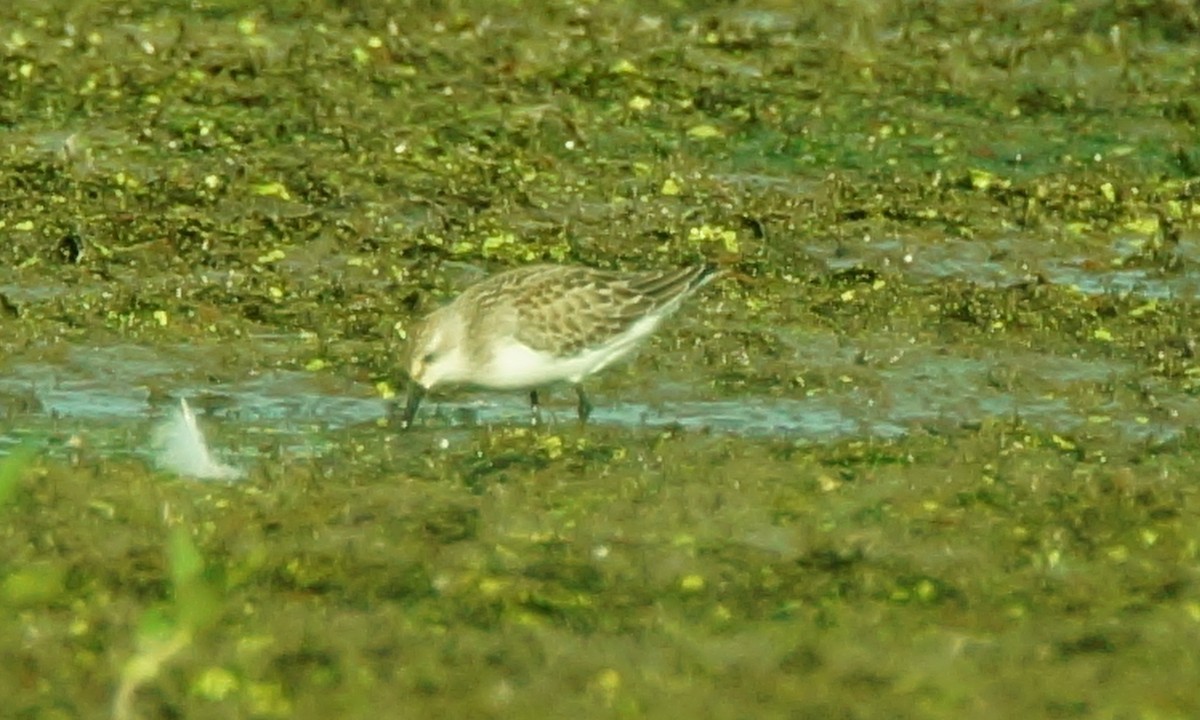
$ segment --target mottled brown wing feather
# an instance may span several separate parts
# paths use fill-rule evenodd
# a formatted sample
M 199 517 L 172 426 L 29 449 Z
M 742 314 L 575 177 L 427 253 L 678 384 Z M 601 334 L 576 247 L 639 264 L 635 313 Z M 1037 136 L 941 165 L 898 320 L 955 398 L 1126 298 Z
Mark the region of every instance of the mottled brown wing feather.
M 622 273 L 582 268 L 554 268 L 541 275 L 527 275 L 522 279 L 524 300 L 519 309 L 519 320 L 515 334 L 517 339 L 535 349 L 559 355 L 569 355 L 590 347 L 598 346 L 628 330 L 637 321 L 682 297 L 704 280 L 710 272 L 704 266 L 697 266 L 677 270 L 636 273 Z

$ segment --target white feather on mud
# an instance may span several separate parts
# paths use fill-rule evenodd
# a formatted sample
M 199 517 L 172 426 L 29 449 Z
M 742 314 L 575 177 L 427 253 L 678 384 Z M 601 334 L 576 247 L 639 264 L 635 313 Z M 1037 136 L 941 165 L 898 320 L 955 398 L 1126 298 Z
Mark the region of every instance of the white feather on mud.
M 242 469 L 221 462 L 214 457 L 207 444 L 193 412 L 185 399 L 181 399 L 179 409 L 155 429 L 156 460 L 160 468 L 185 477 L 207 480 L 234 480 L 244 477 L 245 473 Z

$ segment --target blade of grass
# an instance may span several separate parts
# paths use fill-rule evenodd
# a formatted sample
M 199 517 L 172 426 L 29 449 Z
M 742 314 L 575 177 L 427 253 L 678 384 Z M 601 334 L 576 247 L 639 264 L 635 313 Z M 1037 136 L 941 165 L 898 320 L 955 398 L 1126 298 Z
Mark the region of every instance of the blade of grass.
M 21 476 L 30 463 L 34 454 L 34 448 L 32 443 L 26 442 L 16 448 L 12 453 L 0 459 L 0 506 L 4 505 L 13 495 L 20 482 Z

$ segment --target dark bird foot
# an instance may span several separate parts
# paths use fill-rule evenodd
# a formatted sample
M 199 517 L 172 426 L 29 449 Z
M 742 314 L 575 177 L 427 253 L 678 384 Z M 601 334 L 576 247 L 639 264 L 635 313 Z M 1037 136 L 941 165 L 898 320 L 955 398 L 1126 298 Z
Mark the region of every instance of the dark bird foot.
M 575 386 L 578 399 L 578 403 L 577 410 L 580 423 L 586 423 L 592 412 L 593 406 L 589 400 L 581 384 Z
M 531 390 L 530 393 L 531 419 L 531 423 L 533 426 L 537 426 L 541 425 L 542 421 L 538 390 Z

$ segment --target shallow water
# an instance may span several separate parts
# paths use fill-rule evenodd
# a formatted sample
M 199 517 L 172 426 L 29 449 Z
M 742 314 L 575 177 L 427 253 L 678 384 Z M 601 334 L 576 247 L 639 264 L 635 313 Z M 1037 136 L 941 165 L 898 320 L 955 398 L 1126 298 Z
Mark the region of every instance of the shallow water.
M 1159 395 L 1171 411 L 1148 419 L 1145 406 L 1133 395 L 1095 389 L 1139 384 L 1145 372 L 1129 360 L 1082 357 L 1076 352 L 1008 345 L 981 350 L 893 332 L 839 338 L 826 333 L 772 328 L 792 372 L 828 378 L 826 386 L 718 397 L 682 367 L 661 383 L 647 367 L 618 368 L 602 377 L 592 424 L 640 430 L 671 426 L 751 437 L 773 436 L 808 442 L 897 438 L 924 428 L 946 429 L 1014 418 L 1045 433 L 1071 432 L 1088 423 L 1103 423 L 1124 440 L 1169 439 L 1196 425 L 1198 412 L 1186 396 Z M 322 372 L 269 367 L 292 358 L 306 343 L 299 335 L 258 334 L 238 342 L 253 347 L 254 365 L 236 369 L 228 364 L 229 347 L 209 344 L 135 344 L 77 345 L 69 342 L 7 354 L 0 379 L 0 408 L 10 417 L 10 434 L 48 426 L 87 433 L 96 446 L 128 449 L 129 441 L 182 397 L 198 401 L 202 413 L 240 433 L 294 440 L 316 453 L 323 444 L 316 430 L 376 425 L 385 430 L 392 403 L 363 382 Z M 826 257 L 830 271 L 901 257 L 902 281 L 919 284 L 949 280 L 1002 287 L 1026 281 L 1035 272 L 1087 295 L 1120 294 L 1136 302 L 1200 296 L 1200 275 L 1192 241 L 1179 243 L 1180 271 L 1165 274 L 1148 269 L 1104 268 L 1108 261 L 1083 269 L 1081 256 L 1060 257 L 1034 238 L 1012 236 L 998 243 L 945 239 L 922 247 L 896 239 L 866 243 L 860 256 Z M 524 394 L 454 389 L 432 395 L 422 413 L 422 427 L 528 425 L 531 421 Z M 21 303 L 61 296 L 61 292 L 10 285 L 0 290 Z M 548 403 L 545 422 L 573 424 L 573 408 Z M 660 348 L 647 351 L 669 357 L 673 326 L 668 324 Z M 1116 240 L 1111 257 L 1128 257 L 1132 250 Z M 364 349 L 388 361 L 390 345 Z M 628 382 L 634 372 L 650 378 L 649 382 Z M 206 370 L 218 368 L 222 377 L 204 377 Z M 805 251 L 815 257 L 821 246 L 813 243 Z
M 594 394 L 593 425 L 641 429 L 676 427 L 752 437 L 777 437 L 806 442 L 830 442 L 851 439 L 892 439 L 925 429 L 948 429 L 1016 418 L 1042 432 L 1071 432 L 1100 415 L 1117 436 L 1130 440 L 1173 438 L 1200 419 L 1193 403 L 1180 402 L 1173 413 L 1149 423 L 1140 404 L 1090 389 L 1100 385 L 1119 385 L 1136 381 L 1136 368 L 1128 362 L 1084 360 L 1021 348 L 984 358 L 956 356 L 947 349 L 877 338 L 870 341 L 871 363 L 855 362 L 863 347 L 835 349 L 830 339 L 801 343 L 793 360 L 802 371 L 841 379 L 818 391 L 792 390 L 793 397 L 747 394 L 734 398 L 702 399 L 712 391 L 685 380 L 622 391 L 623 370 L 604 380 L 604 393 Z M 270 436 L 280 443 L 292 442 L 319 454 L 322 431 L 357 427 L 360 433 L 375 425 L 385 431 L 394 400 L 381 399 L 370 386 L 302 370 L 261 370 L 213 385 L 195 377 L 199 371 L 217 361 L 194 347 L 155 347 L 120 344 L 110 346 L 56 347 L 57 362 L 27 362 L 11 354 L 0 378 L 0 409 L 8 414 L 10 431 L 1 438 L 46 427 L 87 435 L 92 447 L 126 450 L 148 424 L 174 409 L 177 397 L 190 398 L 212 422 L 246 438 Z M 451 426 L 529 425 L 532 421 L 524 393 L 450 390 L 431 396 L 418 419 L 423 432 Z M 574 426 L 574 408 L 561 392 L 548 397 L 543 422 Z M 290 345 L 279 337 L 252 340 L 262 355 L 287 354 Z

